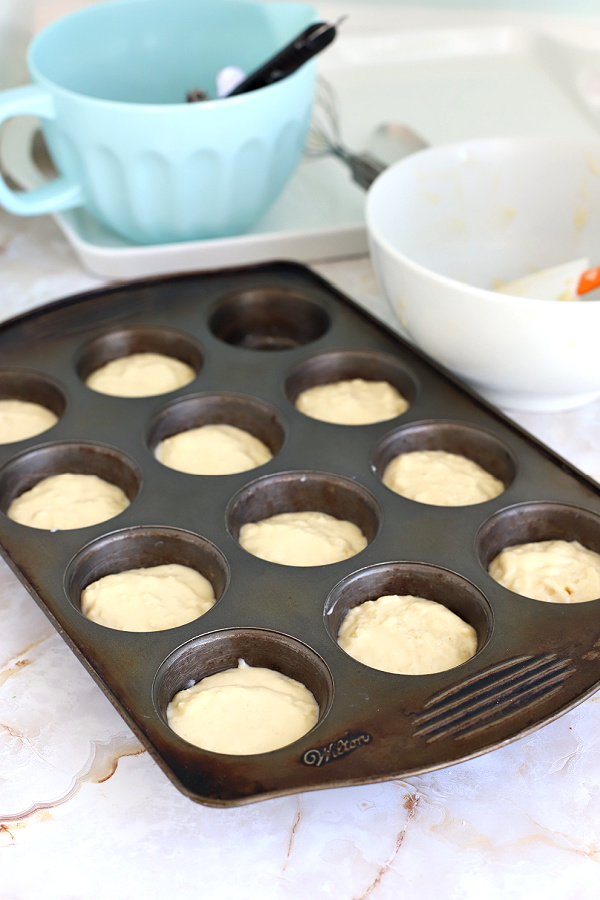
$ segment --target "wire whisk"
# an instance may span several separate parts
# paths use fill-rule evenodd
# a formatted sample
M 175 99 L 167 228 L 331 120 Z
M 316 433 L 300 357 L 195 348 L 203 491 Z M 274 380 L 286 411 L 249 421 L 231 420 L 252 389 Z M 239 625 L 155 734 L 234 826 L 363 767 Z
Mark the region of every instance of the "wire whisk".
M 427 146 L 426 142 L 408 127 L 397 123 L 382 123 L 375 131 L 370 142 L 378 152 L 374 153 L 366 151 L 358 153 L 351 151 L 342 140 L 338 109 L 338 101 L 333 87 L 321 76 L 317 82 L 313 118 L 309 132 L 305 149 L 305 156 L 316 158 L 327 156 L 335 156 L 347 165 L 355 182 L 364 189 L 368 189 L 375 179 L 390 163 Z

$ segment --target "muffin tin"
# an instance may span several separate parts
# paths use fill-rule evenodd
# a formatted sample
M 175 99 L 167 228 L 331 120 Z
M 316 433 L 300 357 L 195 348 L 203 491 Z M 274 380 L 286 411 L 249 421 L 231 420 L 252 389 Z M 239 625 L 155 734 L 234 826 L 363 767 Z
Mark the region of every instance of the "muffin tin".
M 277 263 L 119 286 L 65 299 L 0 326 L 0 396 L 40 401 L 58 414 L 58 423 L 39 437 L 0 446 L 0 543 L 9 564 L 174 784 L 196 801 L 224 807 L 292 792 L 405 777 L 463 760 L 503 744 L 560 715 L 595 690 L 600 681 L 600 600 L 568 606 L 537 602 L 503 589 L 486 573 L 489 560 L 508 544 L 551 538 L 576 539 L 600 553 L 600 488 L 308 269 L 295 263 Z M 313 730 L 295 743 L 270 753 L 242 757 L 216 754 L 189 745 L 168 729 L 165 710 L 175 691 L 238 661 L 275 668 L 305 684 L 317 698 L 321 717 Z M 477 629 L 479 650 L 471 660 L 449 671 L 423 676 L 394 675 L 363 666 L 336 645 L 337 628 L 349 607 L 385 593 L 414 593 L 444 603 Z M 175 561 L 195 567 L 212 581 L 218 602 L 202 617 L 178 628 L 152 633 L 118 632 L 90 622 L 80 612 L 79 595 L 86 584 L 112 571 Z M 331 565 L 303 568 L 277 565 L 249 555 L 236 541 L 243 522 L 297 509 L 318 509 L 357 523 L 369 543 L 356 557 Z M 449 508 L 424 505 L 394 494 L 381 483 L 383 469 L 396 452 L 427 447 L 467 454 L 503 481 L 507 489 L 499 497 L 473 506 Z M 19 525 L 5 515 L 11 500 L 43 477 L 65 471 L 94 473 L 123 487 L 132 505 L 109 522 L 72 531 L 48 532 Z M 227 476 L 191 476 L 160 465 L 152 452 L 162 438 L 200 423 L 225 421 L 249 430 L 271 447 L 274 459 L 253 471 Z M 295 410 L 294 398 L 306 386 L 349 377 L 389 380 L 410 400 L 409 410 L 395 419 L 367 426 L 343 426 L 312 420 Z M 187 361 L 197 373 L 194 382 L 171 394 L 131 399 L 103 396 L 85 387 L 84 377 L 108 359 L 143 350 L 163 352 Z

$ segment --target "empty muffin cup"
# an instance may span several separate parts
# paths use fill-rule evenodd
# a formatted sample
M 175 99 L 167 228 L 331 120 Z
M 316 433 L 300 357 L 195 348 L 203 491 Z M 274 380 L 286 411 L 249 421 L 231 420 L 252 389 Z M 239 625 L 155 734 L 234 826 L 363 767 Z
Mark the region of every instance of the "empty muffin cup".
M 209 326 L 213 334 L 223 342 L 237 347 L 258 351 L 283 351 L 303 346 L 317 340 L 327 332 L 330 321 L 326 311 L 306 294 L 293 288 L 274 286 L 264 286 L 235 292 L 221 299 L 209 316 Z
M 92 390 L 117 397 L 136 397 L 153 396 L 174 391 L 192 382 L 202 367 L 202 353 L 196 343 L 187 335 L 174 329 L 153 327 L 138 327 L 110 331 L 90 342 L 82 352 L 77 363 L 77 370 L 80 377 Z
M 227 522 L 230 533 L 252 555 L 284 565 L 312 566 L 328 564 L 352 557 L 372 541 L 380 526 L 381 512 L 376 499 L 359 483 L 338 475 L 312 471 L 291 471 L 263 477 L 243 487 L 227 506 Z
M 485 644 L 491 632 L 492 616 L 488 601 L 477 587 L 459 574 L 438 566 L 413 562 L 390 562 L 363 569 L 342 580 L 331 592 L 325 604 L 325 625 L 331 637 L 346 653 L 369 667 L 396 674 L 428 674 L 446 670 L 466 662 Z
M 184 739 L 203 750 L 236 755 L 246 755 L 271 751 L 287 745 L 312 729 L 326 714 L 332 701 L 333 685 L 331 673 L 322 658 L 305 644 L 285 634 L 254 628 L 244 629 L 228 629 L 207 634 L 181 646 L 164 661 L 154 680 L 153 693 L 155 708 L 166 726 L 182 721 L 173 716 L 174 704 L 181 700 L 181 692 L 192 690 L 205 680 L 231 672 L 235 673 L 246 666 L 273 674 L 278 682 L 275 693 L 264 687 L 257 688 L 248 708 L 239 708 L 236 701 L 245 694 L 243 684 L 219 696 L 218 692 L 209 692 L 209 704 L 214 711 L 210 719 L 204 715 L 204 701 L 199 707 L 189 706 L 187 712 L 195 716 L 199 709 L 200 714 Z M 299 718 L 292 712 L 292 727 L 290 731 L 289 709 L 293 704 L 286 694 L 289 685 L 287 678 L 301 689 L 301 702 L 310 697 L 310 713 L 303 722 L 303 709 Z M 200 736 L 190 740 L 195 723 Z
M 212 543 L 198 535 L 180 529 L 151 526 L 126 529 L 106 535 L 85 546 L 70 563 L 65 574 L 65 590 L 73 605 L 89 618 L 106 627 L 129 631 L 155 631 L 176 627 L 198 618 L 220 600 L 229 583 L 230 574 L 227 562 L 223 555 Z M 110 596 L 110 583 L 96 608 L 86 609 L 82 599 L 90 587 L 104 580 L 116 579 L 131 572 L 141 573 L 132 593 L 119 584 L 119 599 L 115 604 Z M 204 602 L 204 597 L 211 598 L 211 602 Z M 152 580 L 158 572 L 161 578 Z

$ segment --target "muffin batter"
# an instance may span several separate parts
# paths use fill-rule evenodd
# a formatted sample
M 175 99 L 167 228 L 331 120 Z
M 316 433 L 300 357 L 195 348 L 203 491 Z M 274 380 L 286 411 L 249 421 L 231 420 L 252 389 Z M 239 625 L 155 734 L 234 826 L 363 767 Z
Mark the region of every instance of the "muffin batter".
M 444 506 L 461 506 L 479 503 L 497 496 L 504 491 L 505 487 L 503 483 L 469 458 L 442 450 L 423 450 L 404 453 L 392 459 L 383 473 L 383 483 L 393 491 L 405 497 L 425 504 Z
M 284 565 L 297 566 L 318 566 L 337 562 L 351 557 L 367 546 L 367 540 L 359 528 L 351 522 L 338 519 L 326 513 L 314 511 L 280 513 L 260 521 L 247 523 L 240 528 L 239 543 L 249 552 L 263 559 Z
M 303 684 L 276 671 L 266 668 L 248 666 L 242 659 L 236 667 L 205 678 L 189 688 L 178 692 L 173 698 L 167 709 L 168 724 L 178 735 L 194 745 L 215 752 L 237 755 L 262 753 L 282 747 L 298 739 L 317 723 L 319 712 L 318 705 L 313 695 Z
M 350 656 L 373 668 L 397 674 L 417 675 L 442 671 L 455 667 L 473 656 L 477 649 L 477 636 L 475 630 L 441 603 L 410 595 L 387 595 L 352 608 L 344 618 L 338 634 L 338 643 Z
M 503 586 L 523 596 L 542 601 L 558 603 L 576 603 L 600 599 L 600 555 L 588 549 L 577 541 L 547 540 L 512 546 L 503 550 L 489 565 L 489 574 Z
M 129 500 L 121 488 L 94 475 L 69 473 L 64 473 L 45 478 L 13 500 L 7 511 L 8 517 L 22 524 L 41 529 L 52 530 L 67 530 L 83 527 L 101 522 L 111 518 L 123 511 L 129 504 Z
M 303 391 L 296 398 L 295 406 L 298 410 L 308 416 L 319 420 L 337 424 L 352 425 L 369 424 L 394 418 L 407 410 L 408 402 L 392 385 L 384 381 L 368 381 L 358 378 L 314 386 Z
M 173 628 L 198 618 L 214 605 L 215 597 L 212 585 L 202 574 L 187 566 L 171 563 L 151 567 L 134 569 L 107 575 L 87 586 L 81 594 L 81 608 L 83 613 L 94 622 L 110 628 L 126 631 L 145 632 Z
M 111 360 L 91 373 L 86 380 L 86 385 L 97 392 L 113 396 L 128 397 L 140 397 L 157 395 L 173 391 L 191 382 L 195 377 L 195 371 L 187 364 L 177 359 L 162 354 L 150 352 L 142 352 Z
M 208 424 L 169 436 L 157 446 L 155 453 L 157 459 L 164 465 L 185 473 L 207 475 L 231 474 L 249 470 L 268 462 L 272 457 L 272 453 L 265 444 L 249 432 L 228 424 Z
M 58 417 L 50 410 L 40 404 L 16 399 L 2 399 L 0 403 L 0 444 L 5 444 L 29 438 L 46 431 L 58 421 Z

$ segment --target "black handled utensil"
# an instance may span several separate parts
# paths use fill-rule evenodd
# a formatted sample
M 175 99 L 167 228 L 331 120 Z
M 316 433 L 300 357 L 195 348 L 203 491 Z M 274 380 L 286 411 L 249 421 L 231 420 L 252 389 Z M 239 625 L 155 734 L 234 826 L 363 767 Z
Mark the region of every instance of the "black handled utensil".
M 317 22 L 309 26 L 284 47 L 257 69 L 248 75 L 224 96 L 229 97 L 249 92 L 274 83 L 292 74 L 306 62 L 320 52 L 332 42 L 336 36 L 338 24 L 346 17 L 342 17 L 333 23 Z M 188 91 L 186 98 L 188 102 L 197 102 L 209 99 L 202 89 L 195 88 Z
M 292 41 L 265 63 L 249 75 L 226 96 L 232 96 L 248 92 L 276 82 L 292 74 L 306 62 L 328 46 L 334 40 L 341 18 L 334 23 L 326 23 L 322 22 L 314 23 L 302 32 Z

